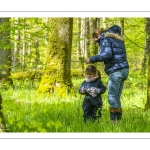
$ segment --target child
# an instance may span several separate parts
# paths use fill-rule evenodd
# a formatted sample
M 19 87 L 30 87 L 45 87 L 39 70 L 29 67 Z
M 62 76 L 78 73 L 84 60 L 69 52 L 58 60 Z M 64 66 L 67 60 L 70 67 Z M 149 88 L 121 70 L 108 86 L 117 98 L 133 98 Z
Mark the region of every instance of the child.
M 101 94 L 105 93 L 106 89 L 106 88 L 101 80 L 100 73 L 94 65 L 90 65 L 86 67 L 85 73 L 86 77 L 82 84 L 81 85 L 79 89 L 79 93 L 81 94 L 85 94 L 85 97 L 82 106 L 84 113 L 83 118 L 84 116 L 84 122 L 86 122 L 88 118 L 89 119 L 95 120 L 101 118 L 101 111 L 103 103 L 102 102 Z

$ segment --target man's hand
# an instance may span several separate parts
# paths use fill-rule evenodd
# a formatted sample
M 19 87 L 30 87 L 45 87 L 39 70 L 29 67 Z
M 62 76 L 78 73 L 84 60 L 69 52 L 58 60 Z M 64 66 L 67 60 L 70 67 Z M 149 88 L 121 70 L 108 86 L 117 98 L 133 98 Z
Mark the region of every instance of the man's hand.
M 85 63 L 90 64 L 91 63 L 88 57 L 85 61 Z

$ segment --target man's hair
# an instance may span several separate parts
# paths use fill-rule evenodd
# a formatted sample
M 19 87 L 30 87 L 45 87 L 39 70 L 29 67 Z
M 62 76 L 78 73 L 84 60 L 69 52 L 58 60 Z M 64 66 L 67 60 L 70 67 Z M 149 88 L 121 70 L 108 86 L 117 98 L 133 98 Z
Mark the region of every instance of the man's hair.
M 98 35 L 100 35 L 105 31 L 102 27 L 101 29 L 97 29 L 94 31 L 92 36 L 94 37 L 92 38 L 98 38 Z

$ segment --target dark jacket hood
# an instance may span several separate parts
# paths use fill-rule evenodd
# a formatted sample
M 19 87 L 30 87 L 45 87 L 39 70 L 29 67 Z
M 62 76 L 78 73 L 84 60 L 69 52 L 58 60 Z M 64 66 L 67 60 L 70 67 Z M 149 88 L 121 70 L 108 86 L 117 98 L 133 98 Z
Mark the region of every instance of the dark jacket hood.
M 113 26 L 106 30 L 106 32 L 108 32 L 116 34 L 121 35 L 121 28 L 117 25 L 113 25 Z
M 107 29 L 101 36 L 97 41 L 98 44 L 101 38 L 102 39 L 107 37 L 110 38 L 114 38 L 118 40 L 124 41 L 123 37 L 121 35 L 121 28 L 119 26 L 115 25 L 113 25 L 113 26 Z

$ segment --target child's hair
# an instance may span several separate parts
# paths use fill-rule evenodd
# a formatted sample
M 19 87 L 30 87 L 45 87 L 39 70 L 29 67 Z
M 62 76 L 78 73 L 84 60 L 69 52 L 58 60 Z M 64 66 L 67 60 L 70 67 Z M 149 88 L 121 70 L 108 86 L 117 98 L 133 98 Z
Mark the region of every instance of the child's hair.
M 97 29 L 94 31 L 92 36 L 94 37 L 92 38 L 98 38 L 98 36 L 102 34 L 105 30 L 102 28 L 101 29 Z
M 97 74 L 100 80 L 101 78 L 101 74 L 99 70 L 98 71 L 95 65 L 88 65 L 86 68 L 85 72 L 88 73 L 86 72 L 91 72 L 95 74 L 96 75 Z

